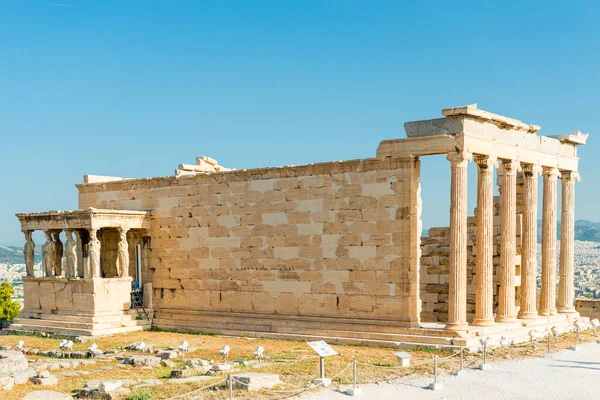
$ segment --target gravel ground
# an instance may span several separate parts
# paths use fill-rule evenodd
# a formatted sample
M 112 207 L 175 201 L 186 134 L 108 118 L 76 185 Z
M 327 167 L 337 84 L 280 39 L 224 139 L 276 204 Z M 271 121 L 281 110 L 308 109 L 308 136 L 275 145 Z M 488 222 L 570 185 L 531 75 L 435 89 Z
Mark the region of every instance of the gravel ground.
M 540 358 L 494 363 L 491 370 L 467 370 L 465 374 L 459 377 L 445 375 L 439 379 L 443 384 L 443 389 L 434 391 L 427 389 L 431 379 L 423 378 L 403 379 L 393 383 L 371 384 L 361 386 L 363 393 L 358 398 L 383 400 L 416 399 L 420 400 L 437 399 L 485 400 L 506 399 L 588 399 L 597 398 L 600 379 L 600 344 L 589 343 L 581 346 L 581 351 L 566 351 L 554 354 L 553 359 Z M 350 399 L 348 395 L 329 389 L 325 389 L 319 393 L 302 397 L 302 400 L 313 400 Z

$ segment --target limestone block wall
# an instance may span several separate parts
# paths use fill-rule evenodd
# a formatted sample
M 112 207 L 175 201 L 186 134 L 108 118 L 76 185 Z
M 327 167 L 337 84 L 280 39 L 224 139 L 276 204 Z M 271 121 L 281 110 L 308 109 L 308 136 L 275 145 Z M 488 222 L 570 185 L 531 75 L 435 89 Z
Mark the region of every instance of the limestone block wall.
M 420 316 L 419 279 L 421 212 L 419 181 L 420 163 L 410 158 L 387 158 L 349 161 L 190 176 L 144 179 L 79 185 L 79 206 L 127 210 L 153 209 L 150 258 L 155 310 L 238 312 L 262 315 L 332 317 L 352 319 L 394 321 L 394 326 L 418 326 Z
M 131 278 L 112 278 L 108 279 L 102 278 L 87 279 L 75 278 L 31 278 L 23 277 L 24 289 L 24 308 L 19 318 L 35 317 L 44 314 L 67 314 L 92 315 L 96 313 L 126 312 L 130 307 L 130 294 Z
M 428 237 L 421 237 L 421 274 L 420 281 L 422 305 L 421 322 L 447 322 L 448 302 L 448 265 L 449 243 L 449 227 L 435 227 L 428 230 Z M 467 318 L 470 323 L 475 315 L 475 300 L 476 288 L 475 283 L 476 247 L 476 218 L 472 216 L 468 218 L 467 267 Z M 498 307 L 497 299 L 499 287 L 500 243 L 501 226 L 499 197 L 497 195 L 494 199 L 494 247 L 493 251 L 494 279 L 494 308 Z M 517 310 L 520 302 L 520 257 L 522 222 L 522 214 L 517 214 L 517 251 L 516 260 L 517 264 L 515 282 L 517 287 L 516 296 Z M 517 213 L 523 204 L 520 199 L 520 186 L 518 185 Z
M 587 317 L 591 319 L 589 320 L 596 318 L 600 319 L 600 300 L 584 299 L 575 299 L 575 305 L 576 311 L 583 317 Z

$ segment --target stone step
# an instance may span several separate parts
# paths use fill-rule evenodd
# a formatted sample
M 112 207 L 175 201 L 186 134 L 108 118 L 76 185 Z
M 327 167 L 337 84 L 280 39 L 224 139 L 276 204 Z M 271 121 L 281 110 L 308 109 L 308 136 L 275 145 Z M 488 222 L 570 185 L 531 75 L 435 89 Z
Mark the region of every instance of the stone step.
M 187 310 L 166 310 L 157 312 L 155 320 L 165 319 L 172 320 L 186 320 L 185 324 L 189 326 L 208 326 L 225 327 L 229 329 L 242 329 L 240 325 L 254 331 L 276 332 L 282 332 L 286 329 L 297 331 L 299 324 L 303 329 L 323 331 L 324 326 L 333 331 L 354 332 L 381 334 L 406 335 L 427 335 L 451 339 L 467 334 L 443 329 L 443 324 L 436 328 L 424 327 L 415 327 L 401 326 L 399 322 L 358 319 L 347 319 L 320 317 L 292 316 L 277 316 L 258 314 L 226 313 L 217 313 Z
M 269 326 L 255 324 L 251 326 L 244 323 L 238 323 L 213 321 L 209 322 L 205 321 L 179 319 L 155 318 L 152 324 L 160 328 L 194 332 L 216 333 L 242 335 L 248 335 L 250 331 L 254 336 L 269 336 L 285 338 L 289 337 L 299 341 L 301 337 L 314 337 L 343 338 L 347 340 L 374 342 L 401 342 L 415 345 L 425 343 L 438 346 L 452 346 L 455 339 L 450 337 L 435 336 L 424 334 L 395 334 L 359 331 L 353 331 L 317 328 Z
M 152 322 L 147 320 L 124 319 L 119 321 L 99 322 L 94 323 L 88 322 L 80 322 L 56 320 L 40 319 L 35 319 L 17 318 L 14 323 L 25 325 L 37 325 L 52 326 L 67 329 L 78 329 L 82 330 L 103 329 L 109 329 L 124 326 L 136 326 L 145 321 L 148 325 Z
M 304 341 L 309 340 L 324 340 L 332 344 L 345 344 L 364 345 L 381 347 L 404 348 L 419 347 L 424 345 L 441 348 L 454 348 L 458 346 L 464 345 L 468 342 L 461 339 L 458 344 L 453 344 L 447 339 L 416 335 L 406 337 L 410 340 L 403 341 L 390 338 L 385 339 L 350 337 L 344 337 L 338 332 L 336 336 L 329 336 L 325 334 L 317 335 L 308 335 L 304 333 L 285 333 L 263 332 L 255 332 L 246 330 L 220 329 L 210 329 L 200 328 L 196 326 L 186 326 L 178 323 L 170 325 L 166 319 L 165 321 L 157 321 L 155 326 L 163 329 L 172 330 L 176 330 L 182 332 L 207 333 L 214 333 L 235 336 L 240 336 L 286 340 Z

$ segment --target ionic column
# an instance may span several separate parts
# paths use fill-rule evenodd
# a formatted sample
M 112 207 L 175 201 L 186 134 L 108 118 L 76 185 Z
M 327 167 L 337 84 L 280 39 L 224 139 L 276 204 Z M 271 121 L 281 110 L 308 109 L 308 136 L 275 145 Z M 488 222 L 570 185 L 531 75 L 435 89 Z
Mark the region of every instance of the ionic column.
M 513 160 L 503 160 L 503 169 L 502 184 L 500 189 L 501 213 L 500 277 L 499 298 L 498 311 L 496 319 L 499 322 L 507 322 L 514 321 L 516 317 L 515 300 L 515 264 L 516 242 L 516 173 L 520 166 L 518 162 Z
M 468 325 L 466 317 L 467 311 L 467 220 L 467 168 L 472 154 L 464 152 L 449 153 L 447 157 L 451 164 L 451 188 L 449 266 L 449 289 L 447 329 L 466 329 Z
M 555 168 L 543 167 L 543 180 L 544 184 L 543 193 L 542 228 L 542 283 L 539 314 L 543 316 L 556 315 L 557 311 L 556 306 L 556 234 L 557 218 L 556 214 L 557 210 L 557 178 L 560 172 Z
M 578 172 L 566 171 L 561 173 L 562 199 L 561 225 L 560 240 L 560 265 L 559 272 L 560 278 L 558 292 L 558 313 L 575 313 L 574 302 L 574 208 L 575 194 L 574 192 L 575 180 L 580 178 Z
M 489 325 L 494 324 L 493 307 L 493 171 L 493 167 L 497 165 L 497 160 L 484 156 L 476 155 L 475 160 L 478 167 L 477 210 L 476 218 L 477 222 L 476 245 L 476 306 L 475 317 L 473 321 L 473 325 Z
M 541 167 L 537 165 L 528 164 L 523 166 L 524 184 L 524 199 L 523 222 L 522 245 L 521 258 L 522 256 L 521 271 L 521 296 L 519 317 L 524 319 L 537 318 L 538 314 L 536 300 L 536 281 L 537 259 L 537 217 L 538 185 L 538 176 L 541 172 Z

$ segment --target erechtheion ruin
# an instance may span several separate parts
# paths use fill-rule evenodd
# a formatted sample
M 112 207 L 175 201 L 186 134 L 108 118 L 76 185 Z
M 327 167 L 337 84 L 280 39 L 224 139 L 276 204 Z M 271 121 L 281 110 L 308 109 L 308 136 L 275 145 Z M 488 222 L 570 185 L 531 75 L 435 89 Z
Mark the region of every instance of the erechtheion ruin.
M 374 158 L 247 170 L 229 170 L 208 157 L 198 158 L 196 165 L 180 165 L 174 176 L 140 179 L 88 176 L 79 186 L 79 211 L 18 214 L 27 242 L 25 250 L 29 276 L 25 277 L 25 308 L 11 330 L 52 332 L 63 335 L 92 336 L 154 326 L 165 329 L 298 339 L 322 338 L 380 344 L 417 343 L 448 345 L 470 345 L 482 335 L 502 335 L 525 341 L 532 327 L 570 326 L 579 316 L 573 305 L 574 189 L 578 174 L 577 146 L 585 144 L 587 136 L 579 132 L 549 137 L 536 134 L 540 127 L 480 110 L 474 105 L 442 110 L 443 118 L 405 123 L 407 138 L 381 141 Z M 433 228 L 422 238 L 420 162 L 428 155 L 447 155 L 448 172 L 440 171 L 439 179 L 451 178 L 449 228 Z M 44 231 L 47 238 L 43 248 L 44 277 L 33 277 L 31 231 Z M 538 176 L 543 176 L 541 295 L 537 291 Z M 477 201 L 474 218 L 467 215 L 467 166 L 472 161 L 478 166 Z M 559 179 L 562 193 L 559 261 L 557 257 L 557 195 Z M 494 173 L 501 196 L 494 197 Z

